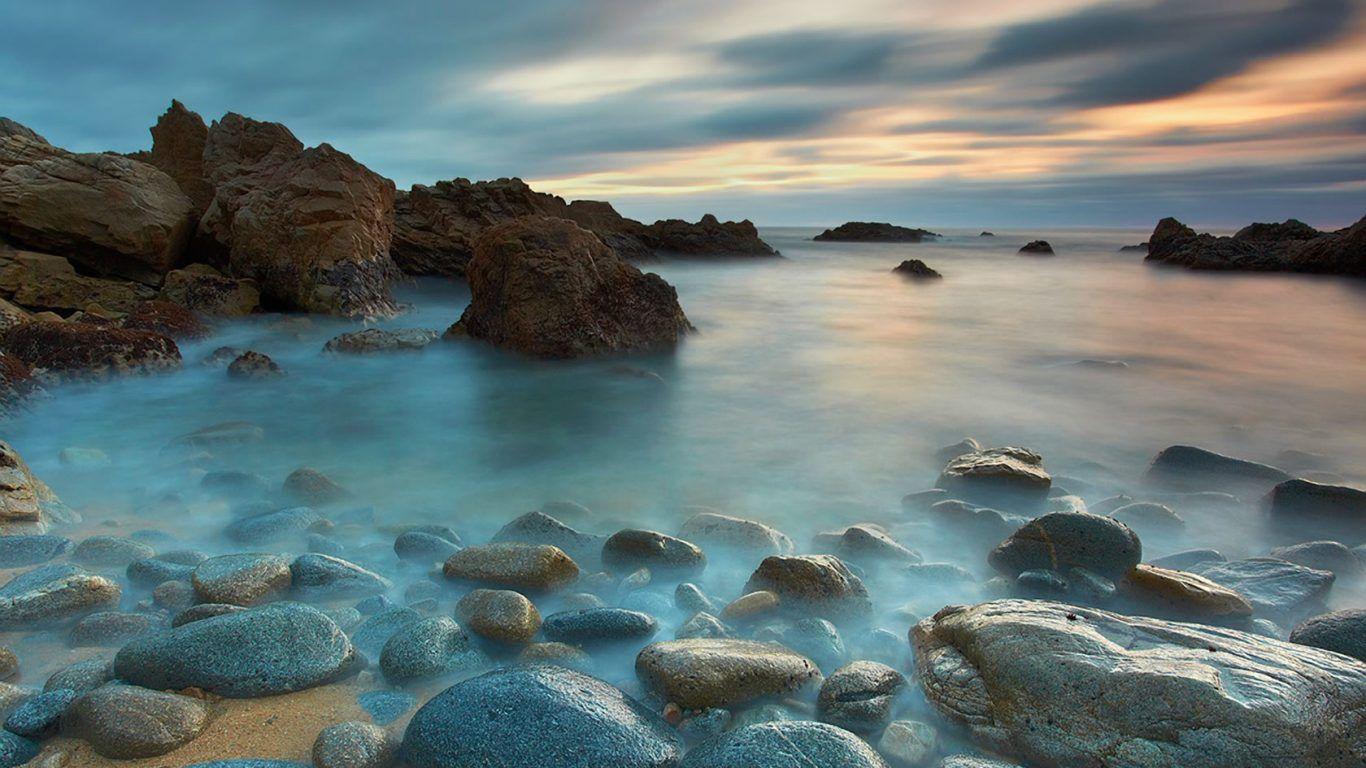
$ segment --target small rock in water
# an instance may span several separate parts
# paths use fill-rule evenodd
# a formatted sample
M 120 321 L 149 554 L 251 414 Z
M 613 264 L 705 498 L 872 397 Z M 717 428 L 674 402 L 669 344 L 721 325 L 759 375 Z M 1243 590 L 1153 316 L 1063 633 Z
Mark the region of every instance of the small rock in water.
M 639 529 L 625 529 L 609 537 L 602 547 L 602 563 L 610 570 L 617 572 L 629 572 L 642 567 L 649 568 L 652 573 L 686 577 L 701 572 L 705 567 L 707 562 L 702 550 L 690 542 L 654 531 Z
M 22 535 L 0 536 L 0 568 L 15 568 L 46 563 L 70 551 L 72 547 L 72 540 L 61 536 L 41 534 L 37 535 Z
M 776 611 L 780 604 L 780 598 L 776 593 L 765 590 L 761 590 L 743 595 L 725 606 L 721 614 L 722 619 L 734 622 L 751 620 Z
M 696 613 L 679 627 L 675 633 L 675 639 L 710 638 L 734 638 L 736 633 L 716 616 L 704 611 Z
M 302 467 L 293 471 L 283 482 L 282 492 L 296 503 L 307 506 L 322 506 L 343 501 L 350 497 L 349 492 L 322 472 L 310 467 Z
M 26 630 L 69 623 L 89 613 L 117 607 L 122 593 L 119 584 L 105 577 L 87 573 L 72 564 L 49 564 L 17 575 L 0 589 L 0 629 L 19 629 Z
M 289 561 L 282 556 L 263 553 L 238 553 L 209 558 L 196 566 L 190 576 L 196 599 L 204 603 L 221 603 L 248 607 L 279 598 L 291 588 L 292 576 Z
M 417 700 L 413 695 L 400 691 L 368 691 L 360 694 L 357 698 L 358 703 L 370 716 L 376 725 L 385 726 L 395 721 L 415 705 Z
M 887 726 L 877 744 L 877 748 L 895 768 L 923 768 L 929 764 L 937 750 L 938 734 L 934 727 L 924 722 L 913 720 L 896 720 Z
M 682 582 L 676 586 L 674 594 L 674 605 L 680 611 L 686 614 L 694 614 L 698 612 L 715 610 L 714 604 L 697 585 L 690 582 Z
M 124 759 L 152 757 L 165 754 L 192 740 L 200 734 L 208 722 L 208 712 L 204 704 L 194 698 L 128 685 L 110 684 L 89 692 L 72 704 L 64 719 L 64 726 L 74 734 L 89 742 L 97 753 L 105 757 Z
M 646 686 L 657 692 L 667 701 L 675 702 L 686 709 L 725 708 L 759 698 L 793 692 L 820 676 L 819 670 L 811 660 L 780 645 L 743 640 L 719 639 L 685 639 L 659 642 L 648 646 L 639 653 L 635 664 L 637 675 Z
M 786 721 L 747 725 L 703 743 L 686 755 L 681 768 L 794 768 L 800 766 L 838 766 L 842 768 L 886 768 L 886 763 L 870 746 L 850 732 L 828 724 L 806 721 Z
M 203 358 L 201 364 L 212 367 L 225 367 L 244 354 L 247 350 L 229 346 L 220 346 L 215 349 L 208 355 Z
M 356 648 L 372 660 L 377 659 L 386 642 L 402 629 L 424 618 L 419 612 L 410 608 L 404 607 L 386 610 L 375 614 L 367 619 L 358 626 L 352 635 L 352 641 Z
M 1253 606 L 1258 617 L 1289 624 L 1305 616 L 1321 611 L 1325 599 L 1336 579 L 1331 572 L 1309 568 L 1274 558 L 1251 558 L 1242 560 L 1219 563 L 1202 563 L 1192 567 L 1192 571 L 1241 595 Z
M 228 378 L 240 380 L 256 380 L 278 378 L 285 374 L 282 368 L 267 355 L 255 351 L 249 350 L 244 352 L 232 361 L 227 367 Z
M 530 642 L 541 628 L 542 620 L 537 608 L 526 597 L 515 591 L 504 590 L 476 589 L 464 596 L 456 605 L 456 616 L 463 625 L 476 634 L 496 642 L 518 645 Z
M 1109 516 L 1136 530 L 1157 533 L 1169 533 L 1178 532 L 1186 526 L 1186 521 L 1169 507 L 1157 503 L 1139 502 L 1123 506 L 1113 511 Z
M 869 661 L 856 661 L 837 670 L 826 679 L 820 689 L 817 702 L 817 711 L 821 720 L 857 733 L 871 733 L 881 728 L 890 720 L 894 700 L 906 685 L 905 677 L 887 665 Z
M 1366 521 L 1366 491 L 1344 486 L 1322 484 L 1300 479 L 1292 479 L 1275 486 L 1264 500 L 1273 529 L 1284 541 L 1297 542 L 1325 539 L 1355 544 L 1361 542 L 1362 531 Z
M 967 500 L 985 504 L 1030 505 L 1042 503 L 1047 496 L 1051 485 L 1051 477 L 1043 467 L 1043 459 L 1039 454 L 1024 448 L 1005 447 L 978 451 L 961 455 L 949 461 L 938 478 L 936 486 Z
M 1036 240 L 1028 243 L 1019 249 L 1019 253 L 1035 255 L 1053 255 L 1054 251 L 1052 247 L 1047 241 L 1041 240 Z
M 7 768 L 16 768 L 27 764 L 37 756 L 40 750 L 37 744 L 25 738 L 7 731 L 0 730 L 0 766 Z
M 110 464 L 109 456 L 102 450 L 95 448 L 69 447 L 61 450 L 58 456 L 59 460 L 62 465 L 79 469 L 88 469 L 105 467 Z
M 397 744 L 393 743 L 384 729 L 371 724 L 359 722 L 344 722 L 327 727 L 321 731 L 312 748 L 312 757 L 315 768 L 388 768 L 396 759 Z
M 1289 479 L 1288 475 L 1279 469 L 1258 463 L 1226 456 L 1194 446 L 1176 445 L 1164 449 L 1154 458 L 1145 475 L 1145 481 L 1171 490 L 1194 491 L 1264 492 L 1277 484 Z
M 225 533 L 229 538 L 240 543 L 254 545 L 273 543 L 291 536 L 301 537 L 303 533 L 327 526 L 326 521 L 309 507 L 295 507 L 277 511 L 261 513 L 234 521 L 226 528 Z
M 146 613 L 128 613 L 113 611 L 91 613 L 76 623 L 69 636 L 69 644 L 74 647 L 118 645 L 149 632 L 161 624 L 162 619 L 155 615 Z
M 443 572 L 447 578 L 504 586 L 516 589 L 551 590 L 575 581 L 579 575 L 578 565 L 565 553 L 555 546 L 508 543 L 471 546 L 452 554 L 444 563 Z
M 642 612 L 620 608 L 592 608 L 580 610 L 561 612 L 547 616 L 542 625 L 542 631 L 548 640 L 578 645 L 645 640 L 655 635 L 658 630 L 658 622 L 650 615 Z
M 311 553 L 299 556 L 290 566 L 295 590 L 305 595 L 334 597 L 345 596 L 362 596 L 386 592 L 392 586 L 388 579 L 351 562 L 327 555 Z
M 1208 549 L 1192 549 L 1182 551 L 1151 560 L 1151 565 L 1174 570 L 1186 570 L 1199 563 L 1212 562 L 1223 562 L 1227 560 L 1218 550 Z
M 763 590 L 775 592 L 785 609 L 808 612 L 820 617 L 836 620 L 866 617 L 871 611 L 871 602 L 866 588 L 860 578 L 853 574 L 839 558 L 827 555 L 805 555 L 801 556 L 772 556 L 764 559 L 744 587 L 745 593 Z
M 1052 513 L 1029 522 L 1000 544 L 989 556 L 989 563 L 1000 572 L 1011 575 L 1030 570 L 1049 570 L 1062 571 L 1075 567 L 1085 568 L 1113 579 L 1120 578 L 1141 560 L 1142 549 L 1138 536 L 1124 524 L 1111 518 L 1085 513 Z
M 922 261 L 917 259 L 910 259 L 901 262 L 893 271 L 904 276 L 917 279 L 941 279 L 942 275 L 938 272 L 927 265 Z
M 155 549 L 148 544 L 129 538 L 99 535 L 90 537 L 81 541 L 71 554 L 71 561 L 84 565 L 94 567 L 127 567 L 132 561 L 155 556 Z
M 381 352 L 406 351 L 414 351 L 422 349 L 438 338 L 439 334 L 435 330 L 417 329 L 384 330 L 376 328 L 368 328 L 362 330 L 340 334 L 327 342 L 324 347 L 324 352 L 351 354 L 365 354 Z
M 244 607 L 232 604 L 218 603 L 199 603 L 180 611 L 172 618 L 171 626 L 176 627 L 196 621 L 213 617 L 247 610 Z
M 681 538 L 710 550 L 748 556 L 787 555 L 795 551 L 795 545 L 787 535 L 768 525 L 755 521 L 723 514 L 704 508 L 692 508 L 694 512 L 682 525 L 679 532 Z
M 396 538 L 393 546 L 395 553 L 401 560 L 413 562 L 428 563 L 443 562 L 460 548 L 457 544 L 434 534 L 421 531 L 408 531 L 401 534 Z
M 67 689 L 82 693 L 95 689 L 113 679 L 112 663 L 106 658 L 95 657 L 71 664 L 59 670 L 50 676 L 44 686 L 44 692 Z
M 1346 609 L 1318 615 L 1303 622 L 1294 628 L 1289 637 L 1292 642 L 1336 652 L 1366 662 L 1366 609 Z
M 1313 541 L 1274 549 L 1270 552 L 1270 556 L 1311 568 L 1332 572 L 1339 579 L 1357 578 L 1363 571 L 1363 563 L 1353 551 L 1341 543 L 1332 541 Z
M 492 541 L 496 543 L 512 542 L 556 546 L 580 564 L 594 563 L 600 558 L 604 537 L 581 532 L 540 511 L 533 511 L 522 515 L 506 524 L 493 536 Z
M 137 586 L 150 588 L 171 580 L 190 580 L 195 567 L 209 557 L 206 553 L 195 550 L 177 550 L 159 554 L 153 557 L 140 559 L 129 563 L 125 573 L 130 582 Z
M 398 684 L 421 679 L 476 669 L 486 662 L 485 656 L 471 645 L 469 637 L 457 623 L 447 617 L 431 617 L 414 622 L 398 630 L 384 645 L 379 657 L 379 665 L 387 679 Z

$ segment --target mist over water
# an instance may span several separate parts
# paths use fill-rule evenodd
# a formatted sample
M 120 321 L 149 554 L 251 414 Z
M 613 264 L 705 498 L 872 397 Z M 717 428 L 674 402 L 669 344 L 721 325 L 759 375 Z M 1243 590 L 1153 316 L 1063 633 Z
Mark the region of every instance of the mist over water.
M 1286 448 L 1322 454 L 1324 478 L 1361 486 L 1366 468 L 1366 283 L 1313 276 L 1204 274 L 1145 266 L 1140 253 L 1117 253 L 1147 233 L 1110 231 L 955 233 L 935 244 L 812 243 L 813 229 L 771 229 L 761 234 L 787 258 L 720 262 L 664 260 L 642 265 L 671 281 L 698 332 L 672 355 L 580 362 L 535 362 L 471 343 L 439 342 L 416 354 L 324 355 L 325 341 L 360 325 L 318 317 L 259 316 L 225 325 L 207 341 L 181 344 L 186 367 L 176 374 L 65 386 L 7 424 L 6 436 L 40 476 L 87 520 L 68 536 L 162 530 L 157 549 L 198 548 L 213 553 L 244 550 L 221 536 L 232 506 L 202 494 L 199 471 L 166 447 L 175 437 L 218 422 L 244 420 L 264 428 L 265 440 L 215 453 L 210 467 L 260 473 L 275 487 L 298 466 L 316 467 L 353 492 L 356 506 L 374 506 L 374 525 L 337 524 L 348 557 L 395 579 L 395 596 L 422 574 L 394 559 L 392 525 L 449 524 L 469 543 L 481 543 L 512 518 L 554 499 L 580 501 L 596 514 L 569 524 L 599 534 L 636 526 L 674 533 L 693 504 L 773 524 L 810 552 L 812 534 L 856 522 L 880 523 L 931 561 L 956 563 L 986 578 L 986 548 L 953 539 L 902 510 L 901 496 L 931 487 L 942 466 L 935 449 L 971 435 L 987 446 L 1020 445 L 1041 452 L 1056 484 L 1093 503 L 1119 492 L 1157 500 L 1138 483 L 1147 462 L 1164 446 L 1185 443 L 1274 464 Z M 1269 550 L 1254 499 L 1216 516 L 1190 502 L 1168 501 L 1189 522 L 1185 532 L 1169 536 L 1142 531 L 1146 558 L 1207 545 L 1236 558 Z M 975 585 L 901 588 L 872 589 L 880 625 L 904 638 L 910 621 L 947 603 L 983 599 Z M 446 329 L 469 300 L 463 283 L 425 279 L 398 290 L 412 310 L 380 326 Z M 279 380 L 238 382 L 199 361 L 220 345 L 255 349 L 273 357 L 289 374 Z M 713 558 L 700 583 L 724 601 L 737 596 L 755 563 Z M 60 463 L 58 452 L 71 446 L 103 449 L 113 465 L 84 469 Z M 943 281 L 913 282 L 890 271 L 905 258 L 920 258 L 944 275 Z M 1016 255 L 1019 245 L 1042 236 L 1055 246 L 1055 257 Z M 602 671 L 614 680 L 630 677 L 631 651 Z M 682 618 L 669 614 L 658 637 L 669 638 Z M 1075 365 L 1082 360 L 1122 361 L 1126 366 Z M 1338 590 L 1332 600 L 1360 602 L 1351 590 Z

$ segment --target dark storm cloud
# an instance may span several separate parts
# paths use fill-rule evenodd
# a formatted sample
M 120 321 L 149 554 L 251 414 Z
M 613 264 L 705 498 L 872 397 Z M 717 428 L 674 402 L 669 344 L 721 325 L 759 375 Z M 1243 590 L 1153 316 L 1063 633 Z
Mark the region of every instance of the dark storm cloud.
M 800 32 L 749 37 L 728 41 L 714 48 L 714 53 L 720 61 L 737 69 L 735 81 L 761 85 L 841 85 L 865 83 L 882 79 L 893 71 L 897 54 L 911 43 L 906 36 L 890 33 L 864 34 L 804 31 Z
M 984 73 L 1031 65 L 1071 63 L 1074 69 L 1091 69 L 1097 73 L 1081 76 L 1060 75 L 1061 92 L 1052 100 L 1055 105 L 1088 106 L 1135 103 L 1184 95 L 1220 78 L 1239 73 L 1257 61 L 1321 45 L 1342 33 L 1360 6 L 1353 0 L 1297 0 L 1280 7 L 1253 2 L 1231 3 L 1212 0 L 1167 0 L 1156 3 L 1085 9 L 1071 14 L 1012 26 L 999 33 L 978 59 L 974 68 Z

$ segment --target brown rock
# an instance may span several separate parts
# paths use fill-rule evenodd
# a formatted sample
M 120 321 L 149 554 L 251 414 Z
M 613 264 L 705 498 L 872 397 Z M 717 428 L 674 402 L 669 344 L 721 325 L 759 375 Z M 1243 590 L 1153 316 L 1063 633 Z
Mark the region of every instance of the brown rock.
M 580 574 L 577 564 L 559 548 L 553 546 L 512 543 L 471 546 L 454 553 L 444 562 L 443 571 L 446 577 L 458 580 L 493 584 L 519 589 L 549 590 L 574 582 Z
M 171 105 L 150 130 L 153 138 L 153 145 L 147 160 L 169 175 L 192 201 L 196 217 L 201 216 L 208 207 L 214 196 L 214 190 L 204 175 L 204 152 L 209 130 L 200 115 L 187 109 L 179 100 L 173 100 Z
M 212 331 L 194 313 L 180 305 L 164 301 L 154 300 L 140 303 L 124 320 L 121 327 L 133 330 L 148 331 L 176 339 L 200 339 L 209 336 Z
M 395 310 L 388 286 L 397 271 L 389 256 L 394 196 L 393 184 L 328 144 L 306 149 L 283 125 L 255 121 L 231 112 L 209 128 L 204 157 L 205 174 L 216 193 L 199 224 L 198 236 L 234 276 L 255 279 L 265 302 L 283 308 L 351 315 L 389 314 Z
M 4 351 L 22 360 L 37 373 L 59 378 L 95 378 L 118 374 L 158 372 L 178 368 L 181 363 L 180 353 L 174 341 L 162 335 L 146 331 L 97 326 L 89 323 L 50 321 L 35 321 L 10 329 L 0 339 Z
M 193 205 L 170 177 L 152 165 L 114 154 L 75 154 L 18 132 L 0 135 L 0 235 L 18 245 L 71 258 L 95 274 L 119 276 L 153 284 L 181 258 L 193 227 Z
M 42 387 L 34 377 L 32 371 L 26 363 L 12 355 L 0 351 L 0 414 L 8 413 L 17 408 L 29 397 L 42 393 Z M 4 334 L 4 329 L 0 329 L 0 335 Z
M 260 301 L 260 292 L 254 280 L 226 277 L 209 265 L 203 264 L 191 264 L 182 269 L 173 270 L 167 274 L 158 298 L 209 316 L 239 316 L 249 314 L 258 308 Z
M 1253 223 L 1231 237 L 1219 237 L 1209 234 L 1200 234 L 1173 218 L 1165 218 L 1158 223 L 1150 239 L 1147 260 L 1202 270 L 1279 271 L 1366 275 L 1366 216 L 1351 227 L 1333 232 L 1320 232 L 1294 219 L 1278 224 Z
M 344 500 L 351 496 L 346 489 L 318 470 L 308 467 L 302 467 L 292 472 L 285 480 L 282 487 L 284 494 L 298 503 L 313 506 L 322 506 Z
M 866 588 L 861 580 L 849 570 L 839 558 L 827 555 L 806 555 L 802 556 L 772 556 L 764 559 L 752 575 L 744 588 L 745 593 L 764 590 L 776 593 L 784 607 L 806 611 L 822 617 L 837 619 L 866 617 L 871 611 L 871 602 Z
M 759 698 L 793 692 L 820 676 L 820 671 L 811 660 L 781 645 L 724 638 L 692 638 L 653 643 L 639 652 L 635 665 L 637 675 L 646 686 L 685 709 L 702 709 L 714 707 L 729 707 Z
M 1247 617 L 1253 614 L 1253 606 L 1239 593 L 1196 574 L 1139 563 L 1118 584 L 1124 597 L 1166 618 L 1209 621 L 1233 617 Z
M 117 313 L 128 313 L 140 303 L 155 296 L 155 289 L 136 282 L 79 275 L 68 260 L 60 256 L 29 251 L 0 249 L 0 294 L 17 304 L 35 311 L 52 310 L 64 313 L 85 309 L 93 304 Z
M 521 594 L 511 590 L 476 589 L 464 596 L 456 605 L 456 617 L 462 625 L 476 634 L 497 642 L 516 645 L 529 643 L 541 627 L 541 616 L 531 601 Z
M 905 242 L 918 243 L 928 238 L 934 239 L 942 236 L 921 228 L 910 228 L 879 222 L 848 222 L 833 229 L 827 229 L 812 239 L 816 241 L 877 242 Z
M 568 358 L 612 353 L 648 351 L 672 347 L 692 328 L 678 303 L 675 289 L 657 275 L 644 273 L 614 255 L 600 239 L 567 220 L 544 217 L 528 217 L 490 228 L 481 235 L 467 273 L 473 300 L 448 335 L 466 335 L 527 354 L 551 358 Z
M 267 355 L 251 350 L 247 350 L 241 354 L 228 365 L 226 374 L 231 378 L 244 380 L 273 378 L 284 375 L 284 371 Z
M 656 250 L 674 254 L 691 255 L 775 256 L 779 253 L 759 238 L 757 228 L 748 220 L 721 223 L 713 214 L 706 214 L 696 224 L 676 219 L 657 221 L 645 229 L 642 238 L 648 246 Z
M 20 455 L 7 443 L 0 439 L 0 535 L 33 534 L 45 533 L 47 526 L 43 505 L 58 503 L 57 497 L 50 488 L 32 473 Z

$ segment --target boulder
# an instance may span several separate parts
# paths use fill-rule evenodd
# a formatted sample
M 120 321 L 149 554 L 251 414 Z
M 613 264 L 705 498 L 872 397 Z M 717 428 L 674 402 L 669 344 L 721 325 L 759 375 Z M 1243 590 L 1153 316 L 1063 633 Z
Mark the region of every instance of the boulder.
M 122 327 L 126 329 L 152 332 L 175 339 L 197 340 L 207 337 L 212 331 L 193 312 L 180 305 L 160 300 L 152 300 L 139 303 L 122 322 Z
M 69 260 L 60 256 L 21 250 L 10 250 L 0 247 L 0 294 L 19 306 L 35 311 L 53 311 L 65 315 L 94 306 L 113 313 L 129 313 L 140 303 L 154 297 L 157 291 L 152 287 L 131 281 L 96 277 L 78 273 Z
M 86 538 L 76 545 L 71 555 L 71 561 L 84 565 L 94 567 L 111 567 L 126 568 L 128 564 L 136 560 L 155 556 L 155 550 L 149 545 L 138 540 L 115 536 L 97 535 Z
M 936 239 L 942 236 L 924 229 L 897 226 L 889 223 L 869 222 L 848 222 L 832 229 L 827 229 L 812 238 L 816 241 L 867 242 L 904 242 L 917 243 L 927 239 Z
M 757 228 L 748 219 L 737 222 L 720 222 L 713 214 L 705 214 L 698 222 L 692 223 L 677 219 L 660 220 L 644 228 L 639 238 L 652 250 L 670 254 L 688 256 L 777 256 L 778 252 L 759 238 Z
M 1138 564 L 1117 583 L 1122 595 L 1140 611 L 1161 617 L 1210 623 L 1250 617 L 1254 610 L 1252 604 L 1239 593 L 1197 574 L 1146 564 Z
M 857 661 L 838 669 L 823 681 L 818 695 L 817 711 L 821 721 L 858 733 L 870 733 L 878 731 L 890 721 L 895 700 L 907 683 L 902 673 L 886 665 L 870 661 Z
M 129 582 L 139 587 L 151 588 L 167 581 L 178 580 L 189 581 L 194 568 L 210 556 L 197 550 L 176 550 L 129 562 L 125 572 Z
M 71 705 L 81 694 L 69 689 L 58 689 L 32 695 L 10 711 L 4 722 L 4 730 L 25 738 L 42 740 L 57 734 L 61 728 L 63 715 Z M 0 758 L 0 765 L 8 765 Z
M 389 580 L 359 565 L 337 557 L 323 554 L 309 553 L 297 557 L 290 566 L 294 589 L 301 594 L 311 597 L 328 597 L 365 596 L 387 592 L 393 586 Z
M 151 613 L 108 611 L 101 611 L 84 616 L 74 625 L 68 638 L 68 643 L 73 647 L 106 646 L 120 645 L 129 640 L 147 633 L 160 626 L 163 621 L 162 617 Z
M 1344 609 L 1318 615 L 1306 620 L 1295 627 L 1288 637 L 1291 642 L 1314 647 L 1353 657 L 1359 661 L 1366 662 L 1366 609 Z
M 871 603 L 868 592 L 862 581 L 837 557 L 826 555 L 805 555 L 801 556 L 772 556 L 765 558 L 751 576 L 743 589 L 744 593 L 766 590 L 777 594 L 783 608 L 836 620 L 866 618 L 871 612 Z
M 215 193 L 205 174 L 204 153 L 208 136 L 208 128 L 200 115 L 188 109 L 179 100 L 172 100 L 171 105 L 150 130 L 153 140 L 152 148 L 145 160 L 160 169 L 173 179 L 193 204 L 195 217 L 201 216 L 209 206 Z
M 397 684 L 477 669 L 485 664 L 487 658 L 472 645 L 469 637 L 457 623 L 447 617 L 431 617 L 416 621 L 401 628 L 384 644 L 379 657 L 379 666 L 387 680 Z
M 938 742 L 938 731 L 927 723 L 915 720 L 898 720 L 890 722 L 877 742 L 878 751 L 896 768 L 921 768 L 929 765 L 937 750 Z
M 128 643 L 114 658 L 115 676 L 130 683 L 159 690 L 195 687 L 229 698 L 252 698 L 303 690 L 332 680 L 353 669 L 357 658 L 345 634 L 330 618 L 314 608 L 296 603 L 273 603 L 262 607 L 206 618 Z
M 1047 241 L 1037 240 L 1028 243 L 1020 248 L 1018 252 L 1023 254 L 1036 255 L 1053 255 L 1054 251 L 1051 245 Z
M 1043 459 L 1038 453 L 1022 448 L 1005 447 L 965 453 L 950 460 L 943 469 L 935 485 L 961 498 L 985 504 L 1030 505 L 1042 503 L 1047 496 L 1052 484 L 1051 477 L 1043 467 Z
M 1218 237 L 1208 234 L 1200 234 L 1173 218 L 1164 218 L 1157 224 L 1149 241 L 1147 260 L 1201 270 L 1281 271 L 1359 275 L 1366 275 L 1366 217 L 1348 228 L 1334 232 L 1320 232 L 1294 219 L 1278 224 L 1257 223 L 1244 228 L 1231 237 Z
M 309 467 L 300 467 L 289 474 L 282 484 L 282 493 L 297 503 L 306 505 L 323 506 L 348 499 L 351 495 L 346 489 L 319 470 Z
M 36 565 L 48 562 L 70 551 L 72 547 L 72 541 L 65 537 L 46 534 L 35 534 L 31 535 L 13 535 L 0 537 L 0 568 L 15 568 Z
M 161 372 L 180 368 L 181 354 L 174 341 L 157 333 L 100 326 L 81 322 L 35 321 L 12 328 L 0 338 L 0 347 L 32 368 L 36 374 L 59 379 L 101 378 L 112 375 Z
M 197 235 L 214 262 L 224 265 L 231 276 L 256 280 L 264 303 L 273 307 L 356 316 L 391 314 L 395 309 L 388 285 L 398 272 L 389 256 L 392 228 L 394 185 L 328 144 L 306 149 L 283 125 L 252 120 L 231 112 L 209 126 L 203 157 L 204 174 L 215 193 L 200 222 Z
M 918 279 L 942 279 L 942 275 L 919 259 L 910 259 L 903 261 L 891 271 L 906 277 Z
M 327 342 L 324 347 L 324 352 L 350 354 L 367 354 L 385 352 L 421 350 L 437 338 L 439 334 L 435 331 L 423 329 L 400 329 L 391 331 L 377 328 L 367 328 L 362 330 L 340 334 Z
M 247 315 L 255 311 L 260 305 L 260 291 L 255 280 L 227 277 L 208 264 L 191 264 L 181 269 L 173 270 L 167 274 L 156 298 L 207 316 L 232 317 Z
M 1332 572 L 1338 579 L 1349 579 L 1359 577 L 1363 571 L 1363 564 L 1355 552 L 1343 544 L 1335 541 L 1312 541 L 1273 549 L 1268 555 L 1313 569 Z
M 603 543 L 601 553 L 603 565 L 613 572 L 628 573 L 641 568 L 648 568 L 652 574 L 686 577 L 699 573 L 706 568 L 707 559 L 702 550 L 690 542 L 658 532 L 640 529 L 624 529 L 612 535 Z
M 82 265 L 89 274 L 121 277 L 153 284 L 181 258 L 194 226 L 193 204 L 172 179 L 154 166 L 112 153 L 73 153 L 17 133 L 0 134 L 0 237 L 33 250 L 65 256 Z
M 17 575 L 0 588 L 0 630 L 26 630 L 68 624 L 89 613 L 116 608 L 123 592 L 118 583 L 103 576 L 88 573 L 73 565 L 65 564 L 48 564 Z
M 258 514 L 236 520 L 226 528 L 225 533 L 229 539 L 246 545 L 257 545 L 275 542 L 294 537 L 300 537 L 304 533 L 326 524 L 323 518 L 308 507 L 294 507 L 286 509 Z
M 1350 487 L 1321 484 L 1301 479 L 1290 479 L 1275 485 L 1264 500 L 1273 529 L 1278 536 L 1287 541 L 1309 541 L 1319 538 L 1325 538 L 1354 546 L 1366 541 L 1366 491 Z
M 1113 579 L 1120 578 L 1141 561 L 1142 549 L 1138 536 L 1124 524 L 1111 518 L 1086 513 L 1060 512 L 1042 516 L 1027 523 L 994 549 L 988 557 L 989 563 L 1000 572 L 1013 576 L 1027 570 L 1047 570 L 1064 572 L 1074 568 L 1083 568 Z
M 403 561 L 430 563 L 443 562 L 452 554 L 460 549 L 458 544 L 434 534 L 423 531 L 405 531 L 396 538 L 393 547 L 396 555 Z
M 1309 568 L 1274 558 L 1250 558 L 1236 561 L 1199 563 L 1190 568 L 1193 572 L 1239 593 L 1253 606 L 1258 616 L 1280 622 L 1291 621 L 1320 610 L 1336 578 L 1331 572 Z
M 1238 631 L 1120 615 L 1051 602 L 1006 600 L 969 607 L 949 606 L 914 627 L 911 636 L 919 679 L 928 699 L 947 718 L 962 725 L 986 748 L 1035 764 L 1081 768 L 1104 764 L 1180 768 L 1218 768 L 1231 765 L 1271 768 L 1343 767 L 1358 764 L 1366 753 L 1366 666 L 1346 657 Z
M 924 561 L 920 553 L 896 541 L 879 526 L 867 523 L 860 523 L 841 530 L 818 535 L 818 548 L 825 547 L 846 562 L 867 566 L 874 566 L 882 564 L 917 564 Z
M 64 727 L 74 735 L 87 741 L 100 756 L 118 759 L 147 758 L 165 754 L 191 741 L 203 731 L 209 719 L 207 707 L 200 701 L 190 697 L 127 685 L 109 684 L 89 692 L 73 703 L 64 718 Z
M 455 608 L 456 616 L 463 625 L 479 636 L 501 643 L 516 645 L 528 644 L 541 628 L 542 618 L 534 604 L 520 593 L 510 590 L 475 589 L 460 599 Z
M 681 538 L 711 550 L 733 554 L 750 556 L 789 555 L 796 549 L 793 541 L 785 534 L 772 527 L 756 521 L 731 516 L 703 509 L 692 514 L 683 524 L 678 534 Z
M 1193 446 L 1175 445 L 1164 449 L 1154 458 L 1145 475 L 1146 481 L 1171 490 L 1195 492 L 1204 491 L 1223 491 L 1238 493 L 1249 491 L 1263 492 L 1275 485 L 1289 479 L 1287 474 L 1276 468 L 1250 461 L 1230 457 Z
M 261 553 L 238 553 L 212 557 L 199 563 L 192 572 L 191 581 L 197 599 L 203 603 L 218 603 L 247 607 L 277 599 L 290 589 L 292 582 L 291 568 L 288 559 L 280 555 Z
M 505 525 L 493 536 L 492 541 L 496 543 L 512 542 L 555 546 L 562 550 L 578 563 L 590 564 L 599 562 L 605 537 L 579 531 L 549 515 L 539 511 L 532 511 L 519 516 Z
M 466 336 L 537 357 L 566 358 L 672 348 L 692 328 L 678 303 L 676 290 L 657 275 L 644 273 L 614 255 L 595 235 L 566 220 L 543 217 L 527 217 L 489 228 L 480 235 L 466 273 L 473 299 L 458 322 L 447 332 L 447 336 Z
M 453 554 L 446 560 L 443 569 L 444 575 L 451 579 L 504 586 L 516 589 L 551 590 L 573 582 L 579 577 L 579 569 L 576 563 L 560 549 L 554 546 L 511 543 L 470 546 Z
M 512 768 L 676 768 L 682 751 L 674 731 L 658 716 L 610 684 L 561 667 L 538 665 L 499 669 L 452 686 L 423 705 L 409 723 L 401 745 L 404 758 L 412 768 L 450 768 L 454 766 L 496 765 Z
M 804 768 L 815 766 L 837 768 L 886 768 L 886 763 L 869 745 L 850 732 L 828 724 L 806 721 L 782 721 L 747 725 L 708 740 L 689 752 L 682 764 L 682 768 Z
M 635 664 L 636 673 L 643 683 L 667 701 L 689 710 L 716 707 L 730 707 L 761 698 L 791 693 L 820 677 L 820 669 L 809 659 L 779 644 L 721 638 L 692 638 L 652 643 L 639 652 Z

